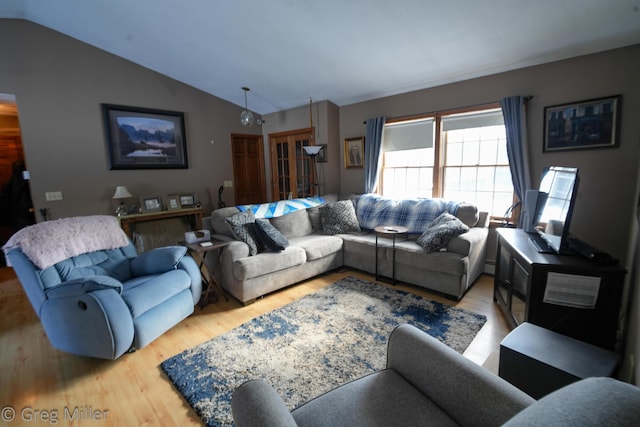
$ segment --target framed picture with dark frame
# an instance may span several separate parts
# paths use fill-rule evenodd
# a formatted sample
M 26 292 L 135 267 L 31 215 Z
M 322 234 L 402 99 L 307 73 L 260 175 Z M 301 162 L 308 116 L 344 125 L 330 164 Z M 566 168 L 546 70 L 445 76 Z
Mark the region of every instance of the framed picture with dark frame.
M 162 198 L 155 196 L 151 197 L 145 197 L 141 198 L 141 206 L 143 213 L 157 212 L 162 211 L 163 207 L 162 206 Z
M 183 208 L 191 208 L 195 207 L 195 195 L 192 193 L 188 194 L 181 194 L 178 196 L 179 200 L 180 207 Z
M 126 169 L 183 169 L 188 168 L 188 163 L 184 119 L 184 114 L 180 112 L 106 104 L 102 104 L 104 124 L 111 170 Z
M 364 168 L 364 145 L 365 137 L 358 137 L 356 138 L 349 138 L 344 140 L 344 160 L 345 168 Z
M 321 148 L 322 147 L 317 156 L 316 159 L 318 163 L 325 163 L 328 161 L 327 152 L 327 144 L 321 144 Z
M 616 147 L 619 143 L 620 109 L 621 95 L 614 96 L 545 107 L 544 112 L 544 152 L 594 148 Z

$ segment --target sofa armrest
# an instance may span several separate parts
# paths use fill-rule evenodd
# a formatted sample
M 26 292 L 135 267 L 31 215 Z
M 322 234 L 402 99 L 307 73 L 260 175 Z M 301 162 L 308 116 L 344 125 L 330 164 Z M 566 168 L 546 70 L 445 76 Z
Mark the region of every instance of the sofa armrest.
M 478 214 L 478 221 L 474 227 L 477 228 L 488 228 L 490 221 L 490 216 L 488 212 L 484 211 L 480 211 Z
M 390 336 L 388 346 L 387 367 L 396 371 L 417 388 L 461 425 L 501 425 L 521 410 L 535 402 L 535 400 L 511 384 L 462 356 L 454 350 L 417 328 L 409 325 L 401 325 L 394 330 Z
M 265 380 L 250 380 L 239 386 L 234 392 L 231 403 L 234 424 L 238 427 L 252 426 L 259 427 L 292 427 L 297 425 L 285 403 L 275 390 Z
M 202 293 L 202 276 L 200 268 L 196 262 L 191 256 L 187 255 L 182 258 L 178 263 L 177 268 L 186 272 L 189 276 L 191 280 L 191 284 L 190 288 L 192 295 L 194 306 L 198 303 L 201 297 Z
M 47 299 L 42 305 L 40 316 L 41 322 L 53 347 L 73 354 L 114 360 L 131 348 L 134 336 L 133 318 L 123 298 L 113 289 L 100 289 L 78 295 L 63 296 Z
M 469 231 L 451 239 L 450 238 L 446 245 L 446 251 L 456 253 L 466 256 L 473 252 L 472 248 L 477 244 L 484 245 L 488 235 L 488 229 L 486 228 L 473 227 L 469 229 Z
M 141 276 L 153 274 L 159 274 L 176 269 L 177 265 L 187 252 L 187 248 L 183 246 L 166 246 L 152 249 L 137 256 L 130 261 L 131 272 L 135 276 Z

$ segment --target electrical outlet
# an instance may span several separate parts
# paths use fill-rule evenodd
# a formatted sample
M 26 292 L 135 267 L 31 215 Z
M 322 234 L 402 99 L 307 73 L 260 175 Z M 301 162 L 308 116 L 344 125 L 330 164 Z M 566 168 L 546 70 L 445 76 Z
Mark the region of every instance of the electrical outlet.
M 61 191 L 56 191 L 54 192 L 47 192 L 45 193 L 45 197 L 46 201 L 56 201 L 63 200 L 63 195 Z
M 231 180 L 225 180 L 224 183 L 224 187 L 233 187 L 233 181 Z

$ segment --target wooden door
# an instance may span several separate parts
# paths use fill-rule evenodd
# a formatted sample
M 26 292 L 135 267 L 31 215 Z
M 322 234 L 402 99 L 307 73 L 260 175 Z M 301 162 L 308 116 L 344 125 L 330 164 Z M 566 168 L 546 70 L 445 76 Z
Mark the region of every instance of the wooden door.
M 312 197 L 315 186 L 315 178 L 312 174 L 311 163 L 311 158 L 304 153 L 303 147 L 309 145 L 313 134 L 313 128 L 273 134 L 270 135 L 270 148 L 272 171 L 272 188 L 274 200 L 282 200 L 290 198 Z
M 231 136 L 234 178 L 234 193 L 236 205 L 245 204 L 263 203 L 267 201 L 266 192 L 266 182 L 264 170 L 263 139 L 261 135 L 232 134 Z

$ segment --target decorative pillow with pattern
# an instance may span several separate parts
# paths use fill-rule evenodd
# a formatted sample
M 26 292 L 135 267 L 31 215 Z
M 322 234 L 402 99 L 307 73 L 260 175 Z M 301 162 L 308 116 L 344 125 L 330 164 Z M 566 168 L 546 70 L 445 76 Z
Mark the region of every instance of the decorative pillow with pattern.
M 444 247 L 450 238 L 458 236 L 470 230 L 469 227 L 466 225 L 455 216 L 448 213 L 443 213 L 434 220 L 416 241 L 421 246 L 428 252 L 436 251 Z
M 241 212 L 224 219 L 229 225 L 236 239 L 243 241 L 249 246 L 249 252 L 250 256 L 256 255 L 258 252 L 258 247 L 253 232 L 253 225 L 255 222 L 254 214 L 250 211 L 245 212 Z
M 339 234 L 351 232 L 357 232 L 361 231 L 352 200 L 342 200 L 319 207 L 323 233 L 327 235 Z
M 266 248 L 272 251 L 280 251 L 285 249 L 289 244 L 288 239 L 266 220 L 260 219 L 256 219 L 254 225 L 254 231 L 257 238 Z

